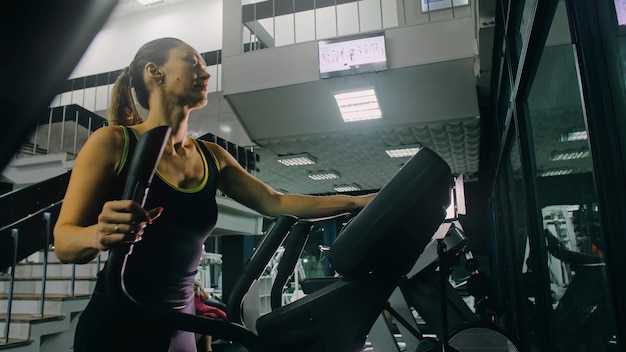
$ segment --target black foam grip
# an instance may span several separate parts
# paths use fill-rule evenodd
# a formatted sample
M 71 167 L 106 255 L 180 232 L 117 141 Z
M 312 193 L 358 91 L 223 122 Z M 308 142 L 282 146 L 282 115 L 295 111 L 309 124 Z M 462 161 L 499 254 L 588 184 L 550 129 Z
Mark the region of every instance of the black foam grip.
M 134 200 L 143 206 L 155 171 L 164 149 L 166 140 L 168 139 L 171 132 L 171 128 L 167 126 L 159 126 L 144 133 L 139 140 L 130 163 L 128 175 L 122 197 L 123 199 Z

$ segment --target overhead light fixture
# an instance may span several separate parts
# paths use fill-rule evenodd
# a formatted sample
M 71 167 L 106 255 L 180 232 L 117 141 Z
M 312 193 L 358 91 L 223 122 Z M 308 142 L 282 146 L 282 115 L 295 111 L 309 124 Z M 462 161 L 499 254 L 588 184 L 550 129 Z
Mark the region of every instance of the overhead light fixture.
M 366 89 L 368 90 L 357 91 L 346 93 L 335 94 L 334 96 L 339 108 L 342 117 L 345 122 L 349 122 L 382 118 L 382 114 L 374 89 Z
M 551 159 L 553 161 L 562 161 L 575 159 L 579 159 L 588 157 L 590 153 L 589 150 L 573 150 L 575 151 L 571 151 L 557 152 L 553 153 Z
M 583 140 L 587 140 L 588 136 L 587 131 L 577 130 L 573 130 L 561 135 L 560 140 L 562 142 L 576 141 Z
M 136 1 L 145 6 L 147 6 L 152 5 L 158 3 L 166 1 L 164 0 L 138 0 Z
M 360 191 L 361 189 L 359 185 L 355 184 L 349 184 L 345 185 L 338 185 L 334 187 L 334 190 L 337 192 L 343 192 Z
M 389 157 L 394 158 L 407 157 L 411 157 L 418 153 L 422 146 L 419 144 L 415 145 L 408 145 L 395 147 L 391 147 L 385 150 L 385 151 Z
M 313 180 L 318 181 L 336 179 L 340 177 L 339 173 L 338 172 L 333 170 L 328 170 L 330 171 L 322 171 L 311 173 L 307 176 Z
M 278 158 L 278 162 L 284 165 L 288 166 L 292 166 L 311 165 L 316 163 L 316 159 L 307 153 L 300 154 L 296 154 L 280 156 Z
M 552 170 L 542 171 L 544 172 L 540 173 L 540 177 L 546 177 L 559 176 L 571 174 L 574 171 L 571 169 L 561 169 L 559 170 Z

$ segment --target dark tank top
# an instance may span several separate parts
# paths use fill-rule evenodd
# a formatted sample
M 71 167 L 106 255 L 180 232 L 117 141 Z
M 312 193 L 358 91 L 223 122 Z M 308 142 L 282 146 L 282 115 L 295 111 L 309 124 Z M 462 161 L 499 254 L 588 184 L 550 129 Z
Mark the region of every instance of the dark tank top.
M 193 140 L 203 160 L 204 168 L 204 176 L 200 185 L 191 189 L 180 188 L 171 184 L 157 171 L 151 183 L 144 208 L 148 210 L 158 207 L 164 208 L 161 216 L 145 228 L 142 240 L 134 244 L 126 264 L 124 282 L 127 290 L 135 299 L 148 304 L 177 308 L 181 308 L 190 303 L 193 297 L 193 286 L 202 252 L 202 245 L 215 226 L 217 219 L 216 193 L 219 173 L 219 165 L 214 155 L 201 141 Z M 118 174 L 119 182 L 123 185 L 126 178 L 129 162 L 137 142 L 136 133 L 130 128 L 124 127 L 126 142 L 125 150 Z M 103 277 L 99 277 L 97 289 L 104 290 Z M 104 275 L 104 269 L 99 276 Z

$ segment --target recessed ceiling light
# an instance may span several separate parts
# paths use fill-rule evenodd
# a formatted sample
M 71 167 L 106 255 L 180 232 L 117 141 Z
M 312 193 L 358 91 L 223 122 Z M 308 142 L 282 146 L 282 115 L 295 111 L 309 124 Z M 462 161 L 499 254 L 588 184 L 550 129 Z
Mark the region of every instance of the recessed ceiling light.
M 385 150 L 385 151 L 389 157 L 394 158 L 407 157 L 411 157 L 418 153 L 422 146 L 418 144 L 419 145 L 408 145 L 395 147 L 391 147 Z
M 349 122 L 365 120 L 382 118 L 382 114 L 377 99 L 374 89 L 366 89 L 368 90 L 357 91 L 346 93 L 335 94 L 334 96 L 339 108 L 342 117 L 345 122 Z
M 561 135 L 560 140 L 562 142 L 576 141 L 583 140 L 587 140 L 588 138 L 587 131 L 577 130 L 573 130 L 575 131 L 570 131 L 567 133 Z
M 541 173 L 540 172 L 540 177 L 544 177 L 559 176 L 571 174 L 574 171 L 571 169 L 562 169 L 558 170 L 548 170 Z
M 160 2 L 164 2 L 166 0 L 138 0 L 136 1 L 145 6 L 152 5 Z
M 346 185 L 338 185 L 334 187 L 334 190 L 337 192 L 346 192 L 357 191 L 361 190 L 360 186 L 356 184 L 350 184 Z
M 590 153 L 589 150 L 575 150 L 573 151 L 569 150 L 571 151 L 557 152 L 553 153 L 551 159 L 553 161 L 562 161 L 566 160 L 579 159 L 588 157 Z
M 315 164 L 316 159 L 307 153 L 300 154 L 295 154 L 280 156 L 278 158 L 278 162 L 282 164 L 287 166 L 291 166 L 310 165 Z
M 340 177 L 339 173 L 333 170 L 328 170 L 330 171 L 322 171 L 311 173 L 307 176 L 313 180 L 318 181 L 325 180 L 336 179 Z

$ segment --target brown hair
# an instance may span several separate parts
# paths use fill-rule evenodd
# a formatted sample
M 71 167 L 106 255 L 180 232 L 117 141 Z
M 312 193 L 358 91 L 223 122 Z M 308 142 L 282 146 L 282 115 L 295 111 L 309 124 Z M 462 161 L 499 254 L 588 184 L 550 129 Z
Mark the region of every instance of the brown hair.
M 145 109 L 149 109 L 149 90 L 143 78 L 143 69 L 147 63 L 152 62 L 159 66 L 164 64 L 168 60 L 171 49 L 186 44 L 179 39 L 167 37 L 153 40 L 146 43 L 140 48 L 129 66 L 122 70 L 113 87 L 111 104 L 108 114 L 108 119 L 109 125 L 134 125 L 143 121 L 135 105 L 134 96 L 136 97 L 138 103 Z

